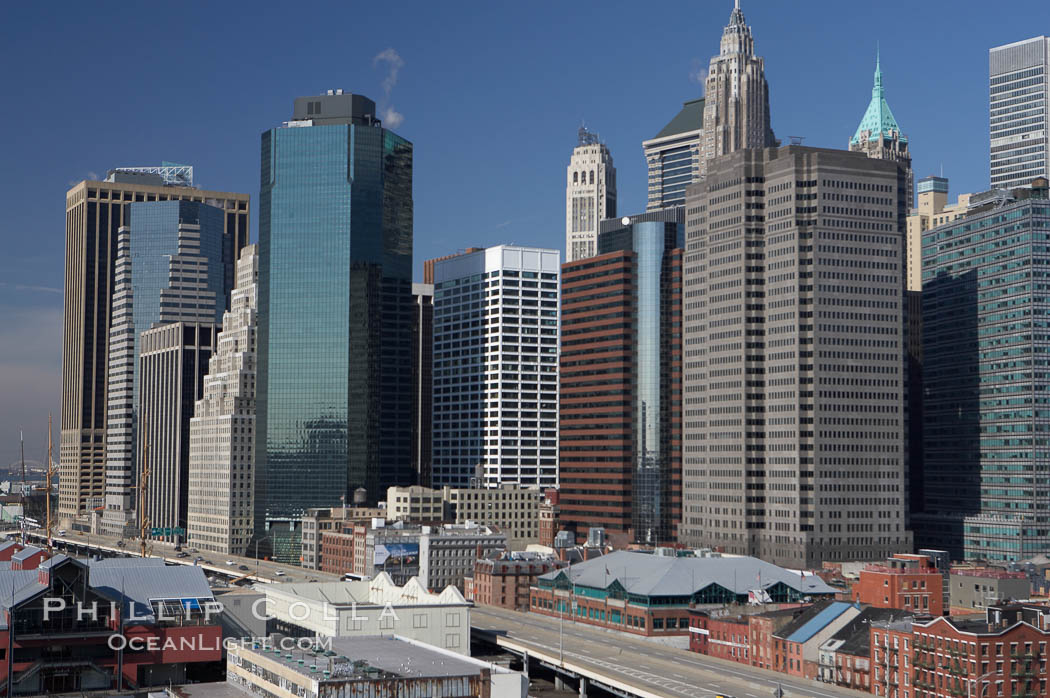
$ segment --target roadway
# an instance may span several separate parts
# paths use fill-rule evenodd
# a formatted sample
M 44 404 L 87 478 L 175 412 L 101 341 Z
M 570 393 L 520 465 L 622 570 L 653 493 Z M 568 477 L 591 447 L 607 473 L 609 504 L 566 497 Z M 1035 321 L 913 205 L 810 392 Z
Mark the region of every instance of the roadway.
M 312 581 L 325 582 L 338 581 L 341 577 L 329 573 L 247 557 L 220 554 L 207 551 L 189 552 L 194 548 L 186 543 L 181 546 L 188 557 L 179 557 L 172 543 L 150 540 L 149 557 L 160 558 L 171 564 L 197 565 L 210 574 L 232 579 L 244 577 L 251 582 L 276 583 L 307 582 Z M 123 539 L 72 531 L 64 535 L 52 535 L 56 550 L 75 556 L 95 552 L 108 556 L 141 557 L 140 547 L 138 539 Z M 41 531 L 29 531 L 29 537 L 32 544 L 42 546 L 46 541 Z M 17 539 L 17 531 L 7 533 L 13 539 Z M 194 560 L 198 557 L 204 558 L 199 563 Z M 232 561 L 234 565 L 227 565 L 226 560 Z M 247 567 L 247 570 L 239 570 L 241 566 Z
M 640 639 L 627 634 L 576 623 L 568 619 L 562 622 L 543 615 L 518 612 L 496 607 L 478 605 L 471 610 L 471 624 L 476 638 L 494 641 L 499 647 L 516 652 L 528 651 L 530 657 L 587 677 L 618 691 L 645 698 L 711 698 L 722 695 L 738 698 L 770 698 L 779 685 L 787 697 L 843 698 L 865 696 L 870 694 L 789 676 L 675 648 L 657 641 Z M 563 635 L 560 641 L 559 624 Z

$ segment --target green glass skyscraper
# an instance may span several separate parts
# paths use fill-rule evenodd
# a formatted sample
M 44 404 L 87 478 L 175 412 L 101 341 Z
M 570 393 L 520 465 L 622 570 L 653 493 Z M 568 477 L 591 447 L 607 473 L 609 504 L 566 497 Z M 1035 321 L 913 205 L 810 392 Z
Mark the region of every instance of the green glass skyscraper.
M 293 524 L 306 508 L 349 504 L 356 488 L 365 488 L 372 502 L 389 486 L 411 484 L 412 381 L 411 372 L 413 307 L 411 289 L 413 212 L 412 189 L 412 144 L 380 125 L 373 100 L 336 90 L 320 96 L 295 99 L 293 120 L 262 134 L 259 245 L 259 328 L 256 465 L 256 535 L 280 558 L 297 558 Z

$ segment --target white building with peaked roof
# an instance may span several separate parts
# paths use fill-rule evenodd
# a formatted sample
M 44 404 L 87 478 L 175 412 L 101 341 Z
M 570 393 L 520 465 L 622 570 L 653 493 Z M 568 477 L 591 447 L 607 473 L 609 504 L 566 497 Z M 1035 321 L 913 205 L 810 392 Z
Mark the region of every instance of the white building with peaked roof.
M 403 586 L 396 585 L 388 574 L 384 572 L 372 580 L 326 583 L 264 584 L 255 588 L 265 593 L 265 610 L 269 617 L 275 620 L 276 630 L 290 636 L 361 637 L 379 635 L 399 635 L 469 656 L 470 646 L 470 623 L 469 610 L 471 605 L 455 587 L 449 586 L 439 593 L 428 592 L 415 577 Z

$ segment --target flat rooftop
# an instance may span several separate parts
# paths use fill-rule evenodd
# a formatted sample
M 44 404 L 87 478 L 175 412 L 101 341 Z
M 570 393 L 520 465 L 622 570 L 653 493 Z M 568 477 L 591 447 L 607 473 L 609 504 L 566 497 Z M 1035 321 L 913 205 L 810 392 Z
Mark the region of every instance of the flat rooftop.
M 244 651 L 257 654 L 282 664 L 304 675 L 319 681 L 376 680 L 478 676 L 484 668 L 496 673 L 503 673 L 509 670 L 445 650 L 398 637 L 377 635 L 347 638 L 323 638 L 331 641 L 330 651 L 282 650 L 247 647 Z M 331 672 L 329 676 L 324 675 L 325 670 Z

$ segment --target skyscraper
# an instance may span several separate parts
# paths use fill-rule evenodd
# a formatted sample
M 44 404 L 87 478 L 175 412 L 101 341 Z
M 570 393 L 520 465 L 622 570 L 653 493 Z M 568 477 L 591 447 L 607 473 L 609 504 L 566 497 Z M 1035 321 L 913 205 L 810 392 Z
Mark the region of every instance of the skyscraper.
M 1050 118 L 1047 111 L 1050 100 L 1050 37 L 1041 36 L 993 48 L 989 52 L 990 130 L 990 187 L 1005 189 L 1029 185 L 1035 177 L 1050 176 Z
M 925 460 L 924 512 L 914 517 L 918 542 L 949 551 L 953 559 L 984 559 L 997 562 L 1024 560 L 1045 552 L 1050 523 L 1050 453 L 1045 436 L 1049 382 L 1046 366 L 1050 329 L 1045 321 L 1045 289 L 1050 287 L 1050 255 L 1044 242 L 1050 235 L 1050 205 L 1047 178 L 1038 178 L 1027 188 L 970 195 L 968 213 L 923 233 L 924 403 Z
M 433 428 L 433 487 L 497 486 L 504 484 L 547 487 L 558 485 L 558 421 L 559 251 L 502 245 L 472 253 L 457 255 L 437 262 L 434 269 Z
M 224 211 L 198 201 L 176 201 L 130 203 L 119 232 L 109 341 L 107 426 L 106 435 L 106 499 L 101 524 L 109 535 L 124 535 L 126 526 L 135 525 L 134 512 L 138 506 L 134 498 L 135 473 L 138 465 L 136 442 L 138 430 L 140 383 L 139 361 L 141 332 L 173 322 L 216 323 L 221 317 L 229 295 L 225 273 L 228 249 L 224 242 Z
M 886 100 L 882 77 L 880 57 L 877 57 L 871 100 L 854 135 L 849 142 L 849 151 L 865 152 L 869 157 L 897 162 L 906 170 L 908 178 L 908 205 L 911 206 L 914 189 L 910 153 L 908 149 L 908 139 L 901 131 Z
M 195 547 L 225 554 L 246 555 L 253 532 L 254 461 L 257 329 L 257 294 L 258 260 L 255 245 L 244 247 L 237 268 L 237 283 L 231 297 L 230 310 L 226 312 L 204 380 L 202 398 L 196 403 L 193 417 L 190 421 L 190 444 L 188 474 L 188 490 L 187 541 Z
M 596 257 L 563 264 L 560 439 L 561 521 L 582 540 L 593 526 L 603 528 L 614 544 L 674 542 L 681 511 L 681 284 L 684 208 L 674 207 L 630 217 L 602 221 Z
M 332 89 L 326 95 L 296 98 L 292 121 L 262 133 L 259 260 L 259 318 L 255 523 L 260 538 L 272 523 L 297 521 L 307 508 L 338 505 L 362 486 L 373 503 L 389 486 L 413 483 L 411 440 L 413 407 L 412 366 L 412 144 L 381 125 L 372 99 Z M 286 548 L 290 552 L 299 548 L 292 539 Z
M 792 146 L 742 151 L 710 161 L 706 179 L 691 188 L 686 207 L 683 416 L 683 519 L 678 538 L 689 546 L 720 546 L 730 553 L 754 555 L 781 565 L 813 567 L 825 560 L 879 559 L 911 549 L 911 535 L 905 528 L 906 482 L 904 251 L 907 176 L 898 164 L 843 151 Z
M 680 112 L 652 138 L 642 143 L 648 171 L 648 187 L 647 210 L 656 210 L 685 204 L 685 189 L 700 177 L 701 171 L 701 160 L 700 153 L 705 99 L 701 98 L 685 102 Z
M 599 220 L 616 216 L 616 171 L 608 147 L 599 141 L 599 137 L 582 126 L 578 133 L 578 145 L 573 151 L 567 171 L 566 204 L 566 254 L 569 260 L 581 259 L 595 254 Z
M 778 144 L 771 127 L 768 85 L 764 73 L 764 60 L 754 54 L 754 43 L 751 31 L 740 8 L 739 0 L 735 0 L 735 6 L 728 25 L 724 28 L 719 54 L 711 59 L 705 86 L 701 149 L 701 171 L 706 173 L 708 160 L 743 149 L 770 147 Z
M 180 322 L 155 327 L 142 333 L 140 360 L 141 385 L 139 407 L 140 423 L 138 443 L 142 464 L 138 476 L 142 506 L 138 517 L 152 528 L 169 529 L 155 538 L 172 541 L 185 541 L 188 514 L 189 488 L 190 427 L 196 401 L 202 397 L 204 376 L 214 348 L 218 326 L 214 323 Z
M 247 242 L 249 230 L 249 195 L 202 190 L 186 186 L 172 186 L 168 182 L 192 183 L 184 174 L 177 178 L 166 178 L 164 174 L 113 170 L 105 181 L 81 181 L 66 193 L 66 247 L 65 256 L 59 514 L 67 518 L 82 515 L 104 505 L 108 390 L 108 351 L 118 234 L 132 202 L 190 200 L 210 204 L 224 211 L 224 249 L 237 250 Z M 227 272 L 232 285 L 232 263 Z

